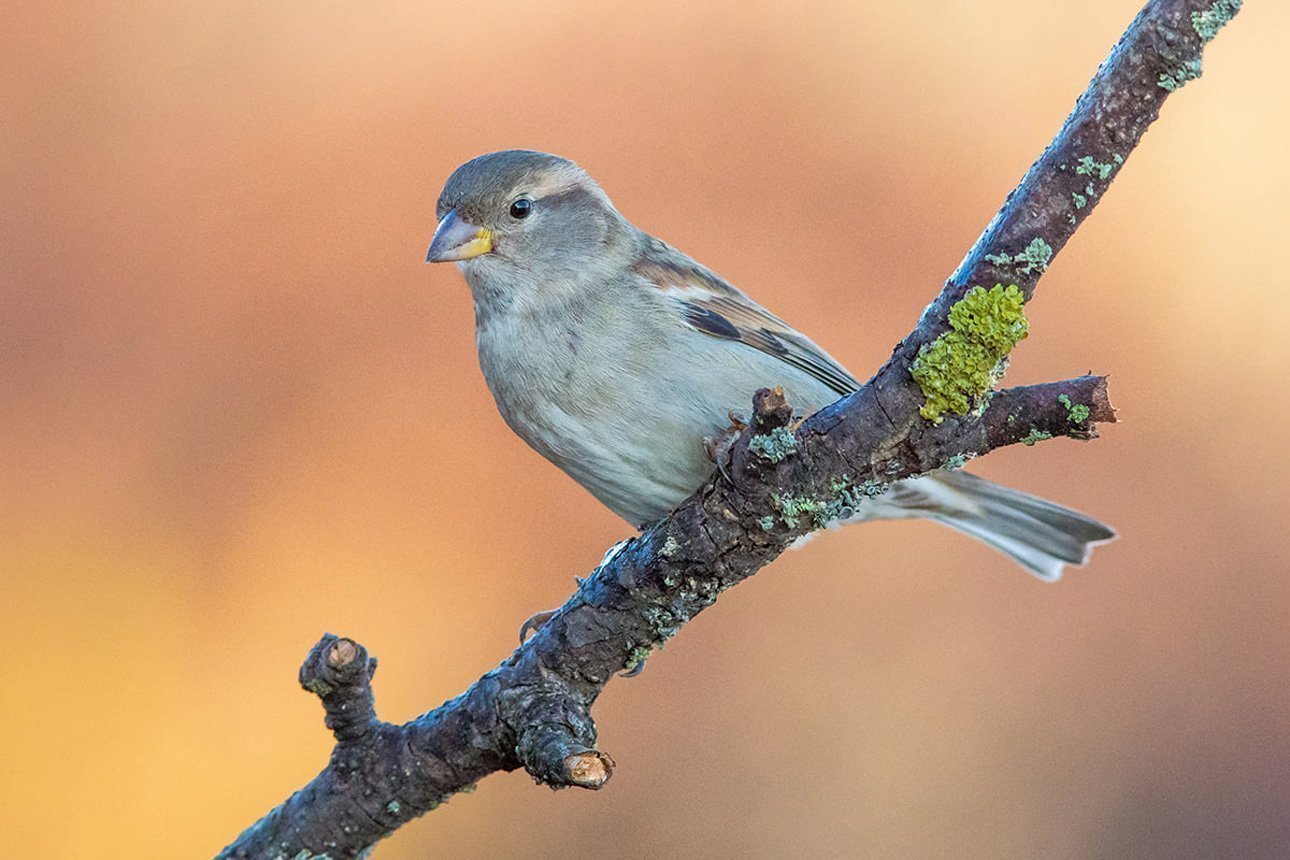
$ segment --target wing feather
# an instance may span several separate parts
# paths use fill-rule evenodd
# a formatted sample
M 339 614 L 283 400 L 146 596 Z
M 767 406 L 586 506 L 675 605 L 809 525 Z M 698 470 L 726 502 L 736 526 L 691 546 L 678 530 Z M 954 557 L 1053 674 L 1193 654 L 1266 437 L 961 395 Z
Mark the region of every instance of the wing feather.
M 743 343 L 772 356 L 810 375 L 842 396 L 859 388 L 859 382 L 839 363 L 818 346 L 787 323 L 764 308 L 719 276 L 659 240 L 651 239 L 634 266 L 636 272 L 678 305 L 687 324 L 705 335 Z

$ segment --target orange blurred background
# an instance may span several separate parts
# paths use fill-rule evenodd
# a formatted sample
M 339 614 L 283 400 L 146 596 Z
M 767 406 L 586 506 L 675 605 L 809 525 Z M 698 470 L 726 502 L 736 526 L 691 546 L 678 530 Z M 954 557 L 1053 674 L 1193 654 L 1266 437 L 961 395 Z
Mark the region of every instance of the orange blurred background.
M 1136 0 L 861 3 L 244 3 L 10 4 L 1 14 L 4 118 L 0 133 L 0 561 L 5 635 L 0 825 L 9 857 L 195 857 L 211 855 L 324 766 L 330 742 L 317 701 L 294 682 L 300 659 L 325 629 L 356 637 L 379 656 L 378 713 L 401 722 L 455 694 L 509 653 L 523 618 L 558 603 L 629 527 L 510 435 L 476 368 L 470 298 L 456 270 L 423 265 L 439 187 L 456 164 L 483 151 L 523 145 L 578 159 L 633 221 L 691 253 L 806 330 L 863 378 L 884 359 L 1055 130 L 1140 3 Z M 973 468 L 1117 524 L 1123 537 L 1057 586 L 1043 585 L 980 545 L 926 523 L 881 523 L 827 535 L 730 593 L 652 659 L 640 679 L 612 683 L 596 709 L 602 742 L 620 768 L 603 793 L 548 792 L 521 774 L 495 775 L 381 845 L 379 858 L 552 856 L 1089 858 L 1272 857 L 1290 853 L 1290 550 L 1287 546 L 1290 326 L 1282 250 L 1290 217 L 1288 6 L 1264 1 L 1249 6 L 1206 53 L 1206 75 L 1173 98 L 1100 207 L 1045 277 L 1010 384 L 1107 371 L 1123 421 L 1090 446 L 1065 441 L 996 453 Z

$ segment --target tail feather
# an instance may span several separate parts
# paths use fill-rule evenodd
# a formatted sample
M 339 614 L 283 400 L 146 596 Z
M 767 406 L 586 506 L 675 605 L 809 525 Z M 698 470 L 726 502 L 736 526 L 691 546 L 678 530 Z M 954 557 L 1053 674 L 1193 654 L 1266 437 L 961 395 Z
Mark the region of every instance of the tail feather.
M 1059 579 L 1066 564 L 1082 565 L 1086 563 L 1094 546 L 1114 539 L 1117 535 L 1112 528 L 1086 515 L 1051 502 L 961 471 L 937 474 L 905 483 L 908 488 L 922 497 L 922 503 L 914 505 L 921 515 L 933 519 L 980 540 L 1012 558 L 1040 579 L 1051 581 Z

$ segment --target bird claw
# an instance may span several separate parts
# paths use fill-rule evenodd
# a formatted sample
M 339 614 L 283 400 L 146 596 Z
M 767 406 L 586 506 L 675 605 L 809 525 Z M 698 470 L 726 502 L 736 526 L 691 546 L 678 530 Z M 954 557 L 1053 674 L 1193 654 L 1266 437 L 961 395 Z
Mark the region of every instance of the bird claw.
M 619 677 L 626 678 L 633 678 L 639 675 L 644 669 L 647 661 L 645 659 L 641 659 L 630 669 L 619 673 Z
M 556 609 L 537 613 L 526 620 L 522 625 L 519 632 L 519 639 L 521 646 L 530 634 L 535 632 L 550 620 L 560 610 Z M 630 543 L 631 539 L 625 539 L 615 544 L 607 550 L 597 567 L 597 571 L 609 563 Z M 584 579 L 576 577 L 580 584 Z
M 722 478 L 728 483 L 733 483 L 727 468 L 731 450 L 742 432 L 749 426 L 743 417 L 733 411 L 728 411 L 728 417 L 730 424 L 724 431 L 704 438 L 703 444 L 706 455 L 716 466 Z
M 536 613 L 525 621 L 522 625 L 519 632 L 519 641 L 522 646 L 530 634 L 535 632 L 550 620 L 559 610 L 557 609 Z

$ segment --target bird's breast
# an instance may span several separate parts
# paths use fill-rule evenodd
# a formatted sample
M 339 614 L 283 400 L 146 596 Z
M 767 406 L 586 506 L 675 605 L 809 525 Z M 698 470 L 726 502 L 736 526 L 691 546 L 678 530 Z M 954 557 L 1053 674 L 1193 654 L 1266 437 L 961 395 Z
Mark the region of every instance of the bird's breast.
M 722 410 L 696 399 L 692 386 L 675 386 L 657 341 L 618 329 L 611 335 L 564 320 L 536 326 L 529 321 L 496 319 L 479 328 L 477 340 L 481 368 L 504 420 L 523 440 L 635 526 L 658 518 L 700 485 L 713 468 L 703 454 L 702 438 L 712 433 Z

